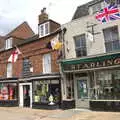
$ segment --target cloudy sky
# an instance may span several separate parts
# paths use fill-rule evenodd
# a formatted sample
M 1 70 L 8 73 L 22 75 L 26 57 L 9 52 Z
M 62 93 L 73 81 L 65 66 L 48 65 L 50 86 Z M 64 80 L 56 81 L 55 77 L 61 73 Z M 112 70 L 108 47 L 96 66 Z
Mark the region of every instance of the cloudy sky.
M 29 22 L 28 23 L 35 33 L 37 33 L 38 15 L 39 15 L 42 8 L 45 7 L 48 9 L 46 10 L 49 15 L 49 19 L 50 18 L 61 24 L 62 24 L 66 23 L 70 21 L 77 7 L 78 6 L 80 5 L 88 2 L 92 0 L 0 0 L 0 35 L 4 35 L 6 34 L 12 30 L 20 24 L 25 21 Z

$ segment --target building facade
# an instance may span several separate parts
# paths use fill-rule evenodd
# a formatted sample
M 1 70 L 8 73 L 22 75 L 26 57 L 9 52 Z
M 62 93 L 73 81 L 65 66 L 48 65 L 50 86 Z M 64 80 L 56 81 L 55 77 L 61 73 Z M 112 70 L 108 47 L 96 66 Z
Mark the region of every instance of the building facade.
M 19 39 L 14 41 L 15 45 L 10 48 L 6 50 L 2 50 L 0 55 L 2 60 L 0 73 L 1 75 L 1 100 L 2 104 L 0 105 L 4 105 L 9 106 L 7 105 L 13 106 L 17 105 L 21 107 L 42 108 L 52 109 L 53 108 L 59 107 L 61 98 L 61 94 L 60 90 L 61 88 L 60 83 L 61 79 L 59 71 L 59 67 L 57 62 L 58 56 L 58 51 L 52 49 L 48 47 L 48 43 L 49 43 L 53 40 L 59 39 L 59 30 L 60 24 L 59 24 L 54 21 L 49 19 L 47 14 L 45 11 L 45 7 L 41 12 L 41 13 L 38 18 L 39 21 L 38 26 L 38 35 L 33 35 L 20 41 L 20 37 L 18 37 Z M 18 59 L 14 63 L 10 62 L 8 62 L 8 59 L 15 49 L 16 51 L 16 45 L 19 50 L 21 54 L 18 55 Z M 8 45 L 12 43 L 10 41 L 10 43 Z
M 62 83 L 62 93 L 63 107 L 69 107 L 70 105 L 77 108 L 99 109 L 108 110 L 119 110 L 120 104 L 119 92 L 120 88 L 120 78 L 119 74 L 120 70 L 120 61 L 119 63 L 120 57 L 119 59 L 120 51 L 120 39 L 119 41 L 120 35 L 119 36 L 120 28 L 120 21 L 118 20 L 110 21 L 102 24 L 98 21 L 97 21 L 95 17 L 96 13 L 97 12 L 109 5 L 102 0 L 95 0 L 97 1 L 92 1 L 88 3 L 78 7 L 72 19 L 73 20 L 68 23 L 62 25 L 62 29 L 66 27 L 66 32 L 64 35 L 64 43 L 65 59 L 61 61 L 61 67 L 63 80 Z
M 1 37 L 0 40 L 0 106 L 18 106 L 19 102 L 19 93 L 18 89 L 19 83 L 18 79 L 19 77 L 19 70 L 16 70 L 16 68 L 18 67 L 19 69 L 19 65 L 17 66 L 16 65 L 16 64 L 13 65 L 12 63 L 8 62 L 8 57 L 9 59 L 10 55 L 17 44 L 19 44 L 25 40 L 26 39 L 30 37 L 34 36 L 34 32 L 32 30 L 29 26 L 27 22 L 24 22 L 21 24 L 13 30 L 6 35 Z

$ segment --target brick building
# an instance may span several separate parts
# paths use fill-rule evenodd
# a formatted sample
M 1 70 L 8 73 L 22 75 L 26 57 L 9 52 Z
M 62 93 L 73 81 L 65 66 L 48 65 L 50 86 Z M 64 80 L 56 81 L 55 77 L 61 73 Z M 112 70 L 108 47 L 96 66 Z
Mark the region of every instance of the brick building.
M 45 7 L 41 12 L 41 13 L 38 18 L 39 23 L 38 24 L 38 35 L 34 35 L 33 32 L 30 37 L 25 38 L 21 38 L 17 32 L 16 35 L 12 34 L 15 36 L 14 45 L 16 45 L 19 49 L 21 53 L 18 57 L 17 61 L 15 63 L 7 62 L 11 54 L 11 53 L 17 48 L 13 47 L 10 49 L 5 50 L 1 51 L 0 57 L 1 61 L 0 75 L 1 77 L 1 89 L 5 87 L 5 88 L 7 92 L 4 96 L 6 95 L 6 98 L 1 96 L 3 100 L 0 100 L 9 103 L 5 105 L 18 105 L 22 107 L 26 106 L 29 107 L 40 107 L 40 108 L 44 107 L 48 107 L 50 103 L 54 104 L 55 108 L 58 103 L 60 103 L 60 80 L 59 67 L 57 62 L 58 52 L 57 50 L 52 50 L 54 49 L 47 48 L 48 43 L 55 39 L 59 39 L 59 35 L 60 29 L 59 31 L 60 24 L 59 24 L 54 21 L 49 19 L 47 14 L 45 11 Z M 25 30 L 20 30 L 20 34 L 25 36 Z M 8 81 L 14 82 L 14 83 L 11 87 L 8 83 Z M 3 82 L 7 82 L 5 84 L 5 86 Z M 23 31 L 24 33 L 24 34 L 21 33 Z M 28 31 L 26 34 L 27 35 L 28 35 Z M 8 34 L 8 36 L 12 36 L 10 35 Z M 15 84 L 15 80 L 17 84 Z M 10 38 L 12 37 L 7 37 Z

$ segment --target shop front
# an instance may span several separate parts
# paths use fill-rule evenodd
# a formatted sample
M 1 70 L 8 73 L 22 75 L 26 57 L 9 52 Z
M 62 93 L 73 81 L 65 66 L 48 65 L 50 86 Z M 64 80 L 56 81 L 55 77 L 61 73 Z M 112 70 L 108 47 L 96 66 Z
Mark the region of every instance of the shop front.
M 64 82 L 65 83 L 63 86 L 64 99 L 63 101 L 71 100 L 75 101 L 75 107 L 78 108 L 85 108 L 99 110 L 115 110 L 119 111 L 120 109 L 120 53 L 116 53 L 112 54 L 107 54 L 91 57 L 82 58 L 69 60 L 65 60 L 61 62 L 62 72 L 63 70 Z
M 36 78 L 34 78 L 33 82 L 32 80 L 33 86 L 33 108 L 48 109 L 55 109 L 60 107 L 61 99 L 61 93 L 60 78 L 60 74 L 49 74 L 47 75 L 42 75 Z
M 18 101 L 19 103 L 18 96 L 18 79 L 16 78 L 6 78 L 4 79 L 0 79 L 0 106 L 6 106 L 6 107 L 10 106 L 11 107 L 18 106 Z
M 55 109 L 60 107 L 61 99 L 61 94 L 60 75 L 59 73 L 53 73 L 49 74 L 43 74 L 35 76 L 32 76 L 28 78 L 19 79 L 19 96 L 20 100 L 19 105 L 21 107 L 28 107 L 42 109 Z

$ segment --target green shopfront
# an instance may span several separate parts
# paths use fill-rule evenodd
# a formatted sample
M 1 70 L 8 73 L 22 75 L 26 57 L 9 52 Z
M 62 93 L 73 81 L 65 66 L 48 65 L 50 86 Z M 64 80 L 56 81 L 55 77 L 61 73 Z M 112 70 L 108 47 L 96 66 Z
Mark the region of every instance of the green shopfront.
M 112 54 L 105 54 L 97 56 L 88 57 L 65 60 L 61 61 L 61 65 L 63 76 L 62 87 L 62 91 L 63 107 L 67 107 L 70 106 L 69 104 L 74 107 L 79 108 L 85 108 L 99 110 L 120 110 L 120 53 L 116 53 Z M 68 105 L 65 104 L 67 103 Z

